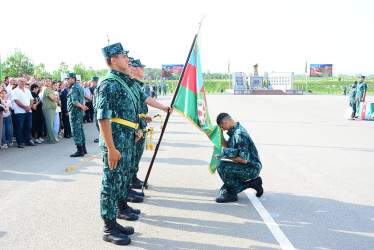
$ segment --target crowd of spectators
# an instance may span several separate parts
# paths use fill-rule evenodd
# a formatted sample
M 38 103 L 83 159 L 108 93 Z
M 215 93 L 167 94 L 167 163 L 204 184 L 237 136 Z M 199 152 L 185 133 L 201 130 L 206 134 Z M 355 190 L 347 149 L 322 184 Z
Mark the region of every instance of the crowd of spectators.
M 23 74 L 18 78 L 13 78 L 7 75 L 0 84 L 0 148 L 3 149 L 14 146 L 13 141 L 13 137 L 15 137 L 18 149 L 27 146 L 33 146 L 45 142 L 51 144 L 57 143 L 64 138 L 72 138 L 67 105 L 67 97 L 69 90 L 67 81 L 57 81 L 50 78 L 40 78 L 36 75 L 32 77 Z M 93 111 L 92 98 L 95 87 L 93 82 L 77 81 L 84 89 L 86 106 L 90 108 L 86 111 L 83 122 L 93 123 Z

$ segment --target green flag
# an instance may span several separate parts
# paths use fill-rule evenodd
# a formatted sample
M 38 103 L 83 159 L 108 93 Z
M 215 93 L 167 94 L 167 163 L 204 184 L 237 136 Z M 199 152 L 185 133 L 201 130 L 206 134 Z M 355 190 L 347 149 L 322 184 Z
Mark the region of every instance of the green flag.
M 201 68 L 199 52 L 197 42 L 195 42 L 194 48 L 192 51 L 188 64 L 186 66 L 185 73 L 181 82 L 180 88 L 173 107 L 176 111 L 184 116 L 194 124 L 199 129 L 207 135 L 214 145 L 213 153 L 209 167 L 211 173 L 215 173 L 218 160 L 213 156 L 216 154 L 221 154 L 222 150 L 222 143 L 223 139 L 222 132 L 219 126 L 211 124 L 210 117 L 208 112 L 206 99 Z

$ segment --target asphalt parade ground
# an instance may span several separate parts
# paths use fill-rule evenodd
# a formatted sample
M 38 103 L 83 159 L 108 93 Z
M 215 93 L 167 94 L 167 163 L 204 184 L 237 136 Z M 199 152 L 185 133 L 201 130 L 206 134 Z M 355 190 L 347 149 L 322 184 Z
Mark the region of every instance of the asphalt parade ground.
M 344 114 L 348 104 L 348 96 L 315 95 L 293 96 L 255 96 L 207 95 L 207 101 L 212 123 L 220 112 L 228 112 L 247 129 L 255 143 L 263 164 L 262 176 L 265 193 L 261 198 L 256 198 L 251 190 L 240 193 L 238 202 L 217 205 L 214 200 L 222 183 L 218 175 L 211 175 L 208 168 L 212 152 L 212 145 L 206 136 L 185 118 L 175 112 L 170 119 L 149 180 L 149 188 L 145 190 L 145 199 L 143 203 L 130 205 L 141 210 L 140 220 L 133 222 L 118 220 L 122 224 L 135 227 L 131 245 L 127 246 L 132 249 L 332 249 L 374 249 L 374 121 L 345 121 Z M 65 169 L 81 163 L 86 159 L 100 153 L 99 146 L 93 142 L 97 135 L 95 124 L 84 124 L 86 134 L 88 155 L 80 158 L 70 158 L 69 154 L 74 151 L 74 139 L 64 139 L 56 145 L 43 144 L 22 149 L 15 147 L 0 151 L 0 249 L 104 249 L 127 248 L 105 242 L 101 239 L 103 223 L 100 217 L 99 196 L 102 173 L 101 158 L 93 159 L 67 173 Z M 146 150 L 143 156 L 138 177 L 144 178 L 154 151 Z M 160 121 L 155 121 L 150 125 L 157 130 L 152 141 L 155 147 L 160 133 Z M 157 100 L 169 105 L 172 95 Z M 150 109 L 151 116 L 161 112 Z M 367 101 L 374 102 L 374 96 L 368 96 Z

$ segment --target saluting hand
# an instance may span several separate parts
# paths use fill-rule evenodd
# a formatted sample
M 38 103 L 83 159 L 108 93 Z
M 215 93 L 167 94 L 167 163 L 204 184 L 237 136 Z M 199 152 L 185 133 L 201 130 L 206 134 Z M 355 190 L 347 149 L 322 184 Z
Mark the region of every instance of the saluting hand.
M 121 154 L 118 150 L 114 148 L 113 150 L 108 151 L 108 163 L 109 167 L 111 170 L 116 169 L 118 161 L 121 159 Z

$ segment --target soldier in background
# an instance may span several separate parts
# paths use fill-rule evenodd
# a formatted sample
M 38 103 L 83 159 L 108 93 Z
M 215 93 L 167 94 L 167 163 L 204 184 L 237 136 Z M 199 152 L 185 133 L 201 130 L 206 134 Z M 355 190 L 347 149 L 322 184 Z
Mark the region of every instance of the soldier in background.
M 367 89 L 367 85 L 364 80 L 365 80 L 365 76 L 361 75 L 359 75 L 359 81 L 357 85 L 356 103 L 356 109 L 358 110 L 361 102 L 365 102 L 366 95 Z
M 357 85 L 357 81 L 353 81 L 353 83 L 349 85 L 350 89 L 350 94 L 349 103 L 352 108 L 352 112 L 350 120 L 354 120 L 355 119 L 356 107 L 356 101 Z
M 100 77 L 93 76 L 95 77 L 91 77 L 91 86 L 90 90 L 92 94 L 93 98 L 92 96 L 93 113 L 94 121 L 97 129 L 100 134 L 100 131 L 97 119 L 97 112 L 95 104 L 95 93 L 97 85 L 99 78 Z M 95 138 L 94 141 L 96 143 L 100 142 L 99 141 L 99 138 Z
M 70 155 L 70 157 L 80 157 L 87 153 L 85 145 L 85 136 L 83 126 L 83 117 L 88 107 L 85 106 L 84 101 L 84 92 L 83 87 L 79 85 L 76 81 L 76 73 L 68 73 L 67 80 L 70 89 L 67 98 L 67 107 L 69 114 L 69 119 L 72 133 L 75 144 L 77 148 L 76 152 Z

